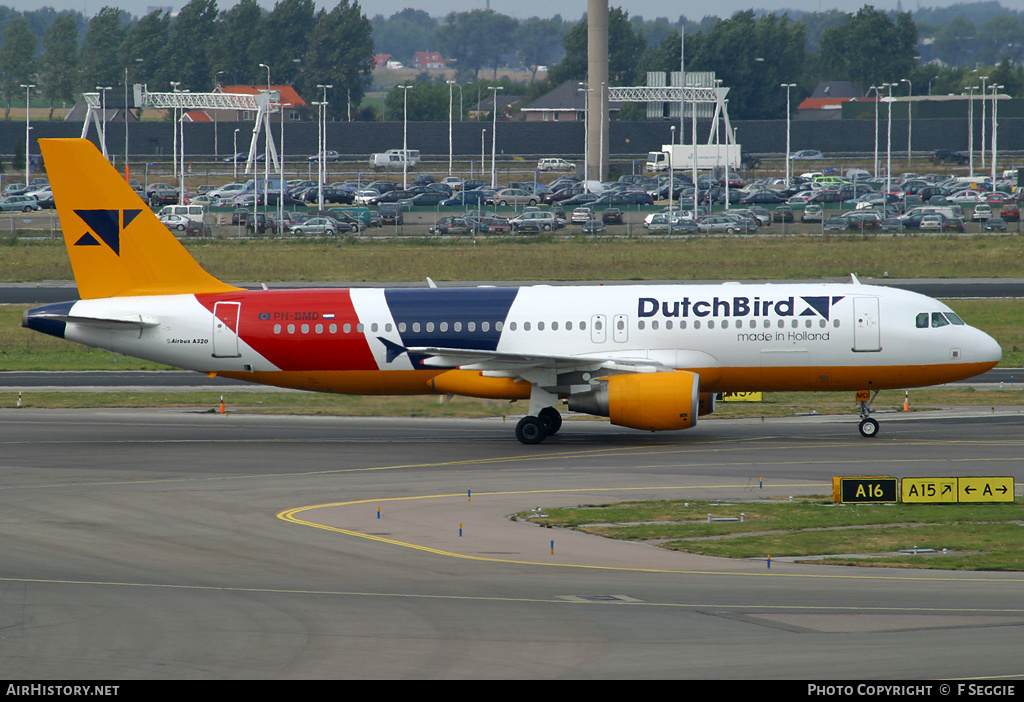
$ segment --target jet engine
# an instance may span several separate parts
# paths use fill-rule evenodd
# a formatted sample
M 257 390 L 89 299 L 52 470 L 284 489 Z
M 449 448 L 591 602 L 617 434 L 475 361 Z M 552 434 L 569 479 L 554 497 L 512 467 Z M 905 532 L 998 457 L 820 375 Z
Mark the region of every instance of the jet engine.
M 592 391 L 571 395 L 568 404 L 570 410 L 609 418 L 612 424 L 650 431 L 687 429 L 696 423 L 700 406 L 699 375 L 688 371 L 667 371 L 663 372 L 614 375 L 599 379 L 600 385 Z

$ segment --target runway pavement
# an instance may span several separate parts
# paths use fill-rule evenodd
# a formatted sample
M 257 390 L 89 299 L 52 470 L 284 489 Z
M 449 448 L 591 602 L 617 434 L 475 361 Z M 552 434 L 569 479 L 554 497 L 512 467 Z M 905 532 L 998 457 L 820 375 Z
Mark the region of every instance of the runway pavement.
M 1013 475 L 1019 493 L 1024 482 L 1018 409 L 882 416 L 882 432 L 874 441 L 859 438 L 855 417 L 705 421 L 686 433 L 646 434 L 594 421 L 567 421 L 561 434 L 534 448 L 515 442 L 512 423 L 499 420 L 439 420 L 219 415 L 181 411 L 81 410 L 0 410 L 0 674 L 10 679 L 259 678 L 581 678 L 905 679 L 1024 675 L 1020 653 L 1024 623 L 1023 574 L 830 567 L 754 560 L 736 562 L 684 555 L 511 521 L 509 514 L 539 507 L 651 498 L 758 500 L 830 492 L 832 475 Z

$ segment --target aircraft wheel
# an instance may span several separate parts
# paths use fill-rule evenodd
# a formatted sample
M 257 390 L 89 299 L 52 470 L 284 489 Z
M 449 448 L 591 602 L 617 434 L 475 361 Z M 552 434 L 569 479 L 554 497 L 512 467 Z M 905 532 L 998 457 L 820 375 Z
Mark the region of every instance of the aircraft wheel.
M 862 436 L 868 438 L 876 437 L 879 430 L 879 423 L 874 418 L 867 418 L 862 420 L 859 426 L 859 430 Z
M 544 424 L 547 435 L 554 435 L 560 430 L 562 423 L 562 419 L 560 413 L 552 407 L 546 407 L 539 412 L 538 417 Z
M 528 416 L 520 420 L 516 428 L 516 438 L 522 443 L 528 445 L 540 444 L 546 437 L 547 433 L 544 421 L 538 417 Z

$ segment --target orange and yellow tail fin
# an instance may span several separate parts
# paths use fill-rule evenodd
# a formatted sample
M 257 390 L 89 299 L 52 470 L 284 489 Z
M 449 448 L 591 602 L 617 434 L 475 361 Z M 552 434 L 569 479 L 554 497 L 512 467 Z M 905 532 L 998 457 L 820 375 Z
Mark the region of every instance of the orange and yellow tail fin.
M 80 296 L 84 299 L 125 296 L 220 292 L 240 290 L 215 278 L 202 268 L 92 143 L 84 139 L 39 139 L 40 145 Z

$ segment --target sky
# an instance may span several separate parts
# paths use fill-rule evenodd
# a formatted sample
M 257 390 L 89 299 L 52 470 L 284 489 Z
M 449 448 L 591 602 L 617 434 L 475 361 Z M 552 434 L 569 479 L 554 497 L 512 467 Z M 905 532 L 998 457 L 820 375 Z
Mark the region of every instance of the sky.
M 787 8 L 806 11 L 816 11 L 840 8 L 849 13 L 865 4 L 871 4 L 877 9 L 896 10 L 898 0 L 869 0 L 855 4 L 833 0 L 758 0 L 756 6 L 748 0 L 718 0 L 714 5 L 714 13 L 709 13 L 704 4 L 695 2 L 666 2 L 652 3 L 648 0 L 611 0 L 611 6 L 624 8 L 631 16 L 639 15 L 649 20 L 662 15 L 674 21 L 681 15 L 698 22 L 706 13 L 722 17 L 753 7 L 777 11 Z M 137 16 L 143 16 L 152 8 L 158 6 L 171 6 L 175 12 L 186 3 L 181 0 L 167 1 L 165 5 L 147 0 L 0 0 L 1 4 L 20 10 L 35 10 L 41 5 L 51 6 L 59 11 L 69 9 L 78 10 L 88 17 L 94 16 L 104 6 L 119 7 Z M 442 17 L 453 10 L 458 12 L 485 8 L 488 0 L 361 0 L 362 11 L 371 17 L 380 14 L 388 16 L 408 7 L 425 10 L 433 16 Z M 586 0 L 573 0 L 552 5 L 549 0 L 489 0 L 491 9 L 503 14 L 523 19 L 533 16 L 548 18 L 558 11 L 566 19 L 577 19 L 585 12 Z M 920 7 L 943 7 L 964 2 L 964 0 L 902 0 L 902 10 L 914 10 Z M 1008 9 L 1024 10 L 1024 0 L 1001 0 L 1001 4 Z M 219 10 L 229 9 L 237 4 L 237 0 L 218 0 Z M 275 0 L 259 0 L 264 7 L 272 8 Z M 317 1 L 318 6 L 332 7 L 337 3 Z

